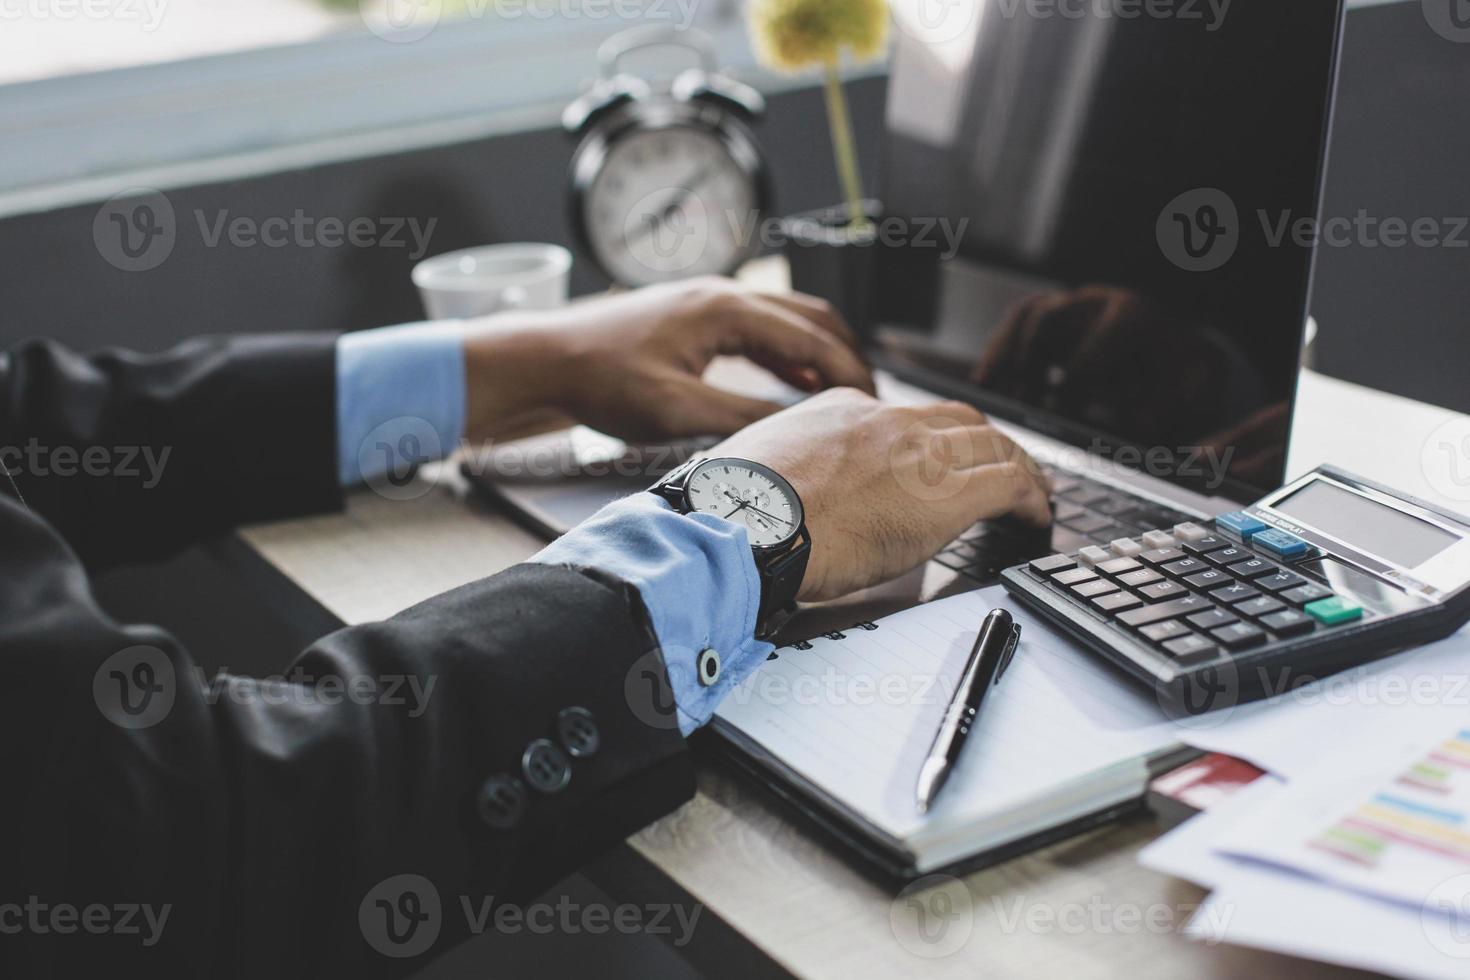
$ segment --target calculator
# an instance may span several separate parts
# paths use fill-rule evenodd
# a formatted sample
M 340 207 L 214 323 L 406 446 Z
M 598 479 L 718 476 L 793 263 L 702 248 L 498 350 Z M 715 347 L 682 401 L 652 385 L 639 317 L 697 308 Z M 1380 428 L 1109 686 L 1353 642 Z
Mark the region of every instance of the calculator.
M 1045 557 L 1006 569 L 1001 579 L 1015 598 L 1094 652 L 1152 688 L 1165 706 L 1193 713 L 1274 694 L 1395 651 L 1449 635 L 1470 619 L 1470 523 L 1457 515 L 1333 467 L 1323 466 L 1265 497 L 1251 507 Z

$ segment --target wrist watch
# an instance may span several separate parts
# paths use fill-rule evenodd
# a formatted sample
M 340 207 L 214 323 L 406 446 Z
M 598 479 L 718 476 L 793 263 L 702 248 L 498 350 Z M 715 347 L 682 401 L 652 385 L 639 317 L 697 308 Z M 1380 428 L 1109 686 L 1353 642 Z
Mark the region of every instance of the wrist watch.
M 801 500 L 789 483 L 771 468 L 742 458 L 691 459 L 668 474 L 649 490 L 669 502 L 677 512 L 710 514 L 746 527 L 761 583 L 761 602 L 754 634 L 763 641 L 775 635 L 796 611 L 796 599 L 807 565 L 811 547 Z

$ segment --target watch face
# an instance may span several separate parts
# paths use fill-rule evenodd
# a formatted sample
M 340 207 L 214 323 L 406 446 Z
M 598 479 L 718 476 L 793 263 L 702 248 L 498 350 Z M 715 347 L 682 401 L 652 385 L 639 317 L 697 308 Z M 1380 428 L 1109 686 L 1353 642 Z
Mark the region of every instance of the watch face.
M 770 547 L 785 543 L 795 535 L 803 520 L 802 505 L 794 491 L 786 481 L 764 466 L 738 459 L 711 459 L 699 465 L 686 481 L 685 496 L 693 512 L 712 514 L 747 527 L 749 542 L 755 547 Z
M 626 131 L 614 140 L 584 199 L 584 220 L 588 241 L 607 272 L 622 284 L 638 286 L 701 274 L 730 272 L 750 253 L 758 204 L 755 174 L 734 155 L 725 135 L 702 125 L 676 125 Z

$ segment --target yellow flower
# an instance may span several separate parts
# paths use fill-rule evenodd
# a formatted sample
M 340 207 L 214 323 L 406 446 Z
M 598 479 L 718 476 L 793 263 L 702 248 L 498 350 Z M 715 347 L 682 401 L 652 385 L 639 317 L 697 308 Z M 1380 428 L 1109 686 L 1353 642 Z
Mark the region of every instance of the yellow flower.
M 886 0 L 752 0 L 749 14 L 751 30 L 758 55 L 767 66 L 780 71 L 791 72 L 814 66 L 837 64 L 844 46 L 858 60 L 870 59 L 882 53 L 887 38 L 888 10 Z

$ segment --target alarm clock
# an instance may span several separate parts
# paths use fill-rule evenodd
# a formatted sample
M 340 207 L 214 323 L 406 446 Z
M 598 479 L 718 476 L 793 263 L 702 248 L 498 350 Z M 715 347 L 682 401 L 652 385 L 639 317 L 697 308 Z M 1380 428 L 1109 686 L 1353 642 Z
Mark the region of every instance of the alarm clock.
M 765 160 L 748 124 L 762 113 L 765 101 L 756 90 L 718 71 L 713 45 L 703 32 L 651 27 L 621 32 L 599 47 L 599 79 L 563 112 L 563 127 L 579 139 L 570 167 L 570 212 L 577 244 L 614 283 L 635 287 L 704 274 L 730 274 L 761 249 L 761 222 L 770 209 L 770 178 Z M 620 69 L 623 58 L 632 52 L 657 46 L 684 48 L 697 54 L 700 66 L 684 70 L 661 87 Z

